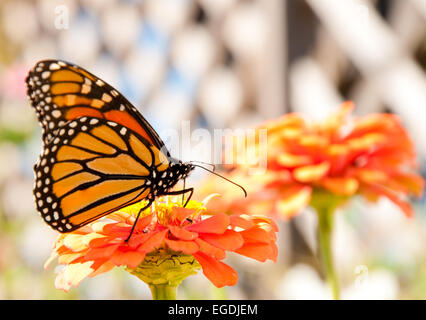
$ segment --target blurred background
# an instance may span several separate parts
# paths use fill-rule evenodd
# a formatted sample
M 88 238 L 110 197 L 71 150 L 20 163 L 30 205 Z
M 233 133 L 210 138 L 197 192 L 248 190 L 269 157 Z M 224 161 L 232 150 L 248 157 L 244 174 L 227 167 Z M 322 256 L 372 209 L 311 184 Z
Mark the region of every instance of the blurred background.
M 314 119 L 323 119 L 347 99 L 355 101 L 358 116 L 374 112 L 391 112 L 399 115 L 416 143 L 421 171 L 426 175 L 426 1 L 421 0 L 136 0 L 39 0 L 1 0 L 0 5 L 0 299 L 151 299 L 148 287 L 136 278 L 119 269 L 85 281 L 77 288 L 65 293 L 54 288 L 55 266 L 45 271 L 42 266 L 50 254 L 56 234 L 39 218 L 31 195 L 34 179 L 32 169 L 41 148 L 41 130 L 25 94 L 24 77 L 37 60 L 51 58 L 63 59 L 82 66 L 114 86 L 136 106 L 159 132 L 170 129 L 179 129 L 182 121 L 191 120 L 191 129 L 249 128 L 264 120 L 295 111 L 302 112 Z M 342 287 L 342 297 L 348 299 L 426 299 L 426 208 L 425 199 L 413 203 L 417 216 L 409 221 L 390 201 L 383 200 L 373 205 L 357 199 L 336 215 L 334 240 L 335 260 Z M 179 299 L 329 299 L 331 295 L 322 278 L 314 253 L 316 249 L 315 232 L 316 216 L 308 209 L 289 222 L 280 222 L 278 263 L 260 263 L 232 255 L 227 261 L 239 272 L 240 280 L 236 286 L 217 290 L 201 275 L 189 277 L 180 288 Z M 193 182 L 195 189 L 199 177 L 195 176 Z

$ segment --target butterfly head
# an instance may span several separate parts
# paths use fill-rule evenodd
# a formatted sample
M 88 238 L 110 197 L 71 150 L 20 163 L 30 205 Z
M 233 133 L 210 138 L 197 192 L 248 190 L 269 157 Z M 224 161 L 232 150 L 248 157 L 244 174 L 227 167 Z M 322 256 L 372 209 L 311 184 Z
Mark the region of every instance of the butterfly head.
M 194 170 L 194 165 L 190 163 L 186 163 L 179 160 L 172 159 L 170 168 L 179 180 L 187 178 L 192 170 Z

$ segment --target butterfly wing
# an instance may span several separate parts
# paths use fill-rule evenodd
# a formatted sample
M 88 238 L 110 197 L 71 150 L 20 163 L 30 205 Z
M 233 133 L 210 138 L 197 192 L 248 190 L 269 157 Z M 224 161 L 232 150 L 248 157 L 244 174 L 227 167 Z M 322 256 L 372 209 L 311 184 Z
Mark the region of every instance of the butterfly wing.
M 68 122 L 60 127 L 44 147 L 44 151 L 34 169 L 36 177 L 34 193 L 38 210 L 45 221 L 53 228 L 61 232 L 69 232 L 118 209 L 149 197 L 152 193 L 154 178 L 169 167 L 168 159 L 159 149 L 135 131 L 115 122 L 97 118 L 84 116 Z
M 111 86 L 82 68 L 64 61 L 52 60 L 44 60 L 37 63 L 30 72 L 26 80 L 27 86 L 27 92 L 43 130 L 43 140 L 46 144 L 52 139 L 56 131 L 69 121 L 85 116 L 109 120 L 120 124 L 136 132 L 147 140 L 158 149 L 162 149 L 165 154 L 169 155 L 162 140 L 148 122 L 127 99 Z

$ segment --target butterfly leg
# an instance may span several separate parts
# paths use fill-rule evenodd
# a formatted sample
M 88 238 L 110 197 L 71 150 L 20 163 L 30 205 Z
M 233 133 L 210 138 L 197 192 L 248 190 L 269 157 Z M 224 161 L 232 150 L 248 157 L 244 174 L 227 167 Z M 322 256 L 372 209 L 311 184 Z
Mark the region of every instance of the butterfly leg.
M 182 193 L 182 205 L 184 203 L 185 197 L 185 193 Z M 186 179 L 184 179 L 183 182 L 183 191 L 186 187 Z
M 185 208 L 191 198 L 193 194 L 194 190 L 194 188 L 187 188 L 189 189 L 184 189 L 176 191 L 171 191 L 166 194 L 169 195 L 183 195 L 189 192 L 190 193 L 188 198 L 186 200 L 184 205 L 183 205 Z
M 133 224 L 131 231 L 129 235 L 125 241 L 127 243 L 130 239 L 134 231 L 136 225 L 140 216 L 141 212 L 142 212 L 146 209 L 150 207 L 153 201 L 154 200 L 149 200 L 148 204 L 144 207 L 140 209 L 137 215 L 134 223 Z

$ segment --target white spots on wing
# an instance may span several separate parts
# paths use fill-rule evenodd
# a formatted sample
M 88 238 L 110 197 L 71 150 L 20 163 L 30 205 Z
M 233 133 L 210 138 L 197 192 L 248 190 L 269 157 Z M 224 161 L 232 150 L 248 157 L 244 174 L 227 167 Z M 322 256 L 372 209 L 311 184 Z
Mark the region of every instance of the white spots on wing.
M 96 82 L 96 86 L 97 85 L 101 87 L 105 84 L 102 80 L 98 79 Z
M 121 135 L 125 135 L 127 131 L 127 130 L 124 126 L 122 129 L 121 127 L 120 133 Z
M 94 118 L 92 119 L 91 119 L 89 123 L 92 125 L 94 125 L 98 123 L 100 121 L 98 119 Z
M 51 63 L 49 67 L 50 70 L 56 70 L 60 69 L 60 65 L 56 63 Z
M 81 93 L 84 94 L 88 94 L 91 90 L 91 86 L 86 84 L 83 84 L 82 86 Z
M 112 97 L 108 94 L 107 93 L 103 93 L 102 98 L 101 97 L 102 101 L 103 101 L 107 103 L 112 101 Z
M 49 71 L 44 71 L 41 75 L 42 79 L 46 79 L 50 76 L 51 72 Z

